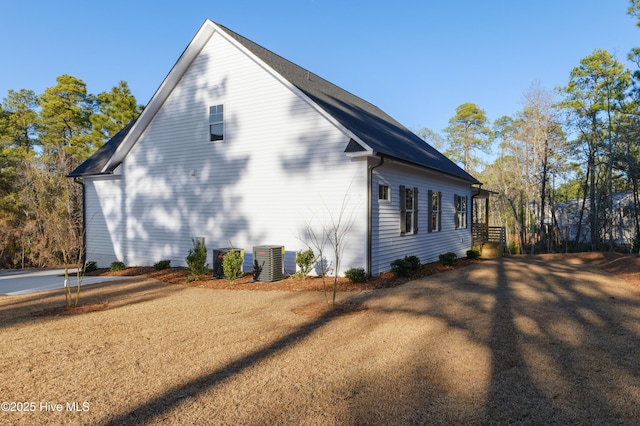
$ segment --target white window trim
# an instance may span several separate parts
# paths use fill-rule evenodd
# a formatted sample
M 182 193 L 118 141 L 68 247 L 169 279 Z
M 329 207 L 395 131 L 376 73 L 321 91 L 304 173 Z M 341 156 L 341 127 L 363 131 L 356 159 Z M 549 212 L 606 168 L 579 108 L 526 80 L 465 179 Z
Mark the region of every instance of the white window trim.
M 442 192 L 438 191 L 428 190 L 428 203 L 429 201 L 428 210 L 428 232 L 440 232 L 442 223 Z M 433 209 L 433 203 L 434 197 L 437 201 L 437 209 Z M 434 214 L 436 220 L 435 227 L 433 222 Z
M 455 229 L 464 229 L 468 228 L 468 197 L 461 195 L 455 195 L 454 199 L 455 219 Z
M 387 204 L 390 203 L 391 199 L 391 189 L 390 185 L 382 183 L 381 182 L 378 186 L 378 202 Z M 386 187 L 387 191 L 387 198 L 380 198 L 380 191 L 381 187 Z
M 225 136 L 224 113 L 224 104 L 218 104 L 214 105 L 209 105 L 209 120 L 208 127 L 209 137 L 209 141 L 213 143 L 222 142 L 225 140 Z M 222 132 L 221 138 L 217 139 L 212 139 L 212 132 L 211 130 L 213 125 L 222 125 Z M 222 107 L 222 112 L 220 114 L 222 119 L 219 121 L 212 121 L 212 117 L 211 108 L 215 107 Z
M 401 185 L 399 190 L 400 214 L 400 235 L 412 235 L 418 233 L 418 187 L 409 187 Z M 407 210 L 406 203 L 406 196 L 407 190 L 412 190 L 412 208 Z M 411 213 L 411 226 L 409 231 L 407 231 L 407 224 L 406 217 L 407 213 Z

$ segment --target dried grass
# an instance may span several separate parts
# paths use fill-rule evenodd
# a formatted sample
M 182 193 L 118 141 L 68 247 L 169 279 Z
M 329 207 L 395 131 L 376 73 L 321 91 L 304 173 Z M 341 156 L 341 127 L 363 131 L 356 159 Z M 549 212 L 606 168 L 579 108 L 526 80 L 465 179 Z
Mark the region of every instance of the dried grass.
M 61 291 L 0 298 L 1 368 L 0 394 L 4 401 L 36 402 L 36 412 L 2 412 L 1 421 L 6 424 L 432 424 L 638 424 L 640 412 L 640 285 L 633 277 L 640 269 L 637 257 L 602 255 L 583 256 L 540 256 L 493 260 L 412 281 L 401 286 L 338 293 L 341 304 L 353 308 L 340 311 L 324 308 L 324 296 L 316 291 L 262 291 L 210 289 L 163 283 L 145 276 L 86 287 L 81 300 L 88 305 L 108 304 L 104 309 L 77 315 L 42 315 L 65 303 Z M 46 411 L 47 403 L 75 402 L 88 402 L 88 412 Z M 623 274 L 624 280 L 600 268 Z

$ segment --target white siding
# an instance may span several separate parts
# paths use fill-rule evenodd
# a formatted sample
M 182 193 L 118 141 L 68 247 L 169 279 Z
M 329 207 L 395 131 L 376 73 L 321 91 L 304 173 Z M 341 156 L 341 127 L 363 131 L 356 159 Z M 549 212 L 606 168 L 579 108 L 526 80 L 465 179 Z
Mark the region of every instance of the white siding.
M 391 261 L 402 257 L 414 255 L 419 257 L 422 263 L 437 261 L 440 254 L 454 251 L 459 257 L 464 256 L 471 247 L 471 190 L 470 185 L 444 176 L 414 168 L 388 162 L 373 171 L 373 221 L 372 228 L 373 236 L 372 271 L 373 275 L 389 270 Z M 401 235 L 400 226 L 399 186 L 418 187 L 418 234 Z M 428 232 L 428 190 L 442 192 L 441 231 Z M 454 195 L 468 196 L 467 213 L 468 228 L 455 229 L 455 210 Z M 379 183 L 390 186 L 391 196 L 390 201 L 378 201 L 378 187 Z
M 90 208 L 111 209 L 118 214 L 105 214 L 103 223 L 90 224 L 91 247 L 105 247 L 100 256 L 115 257 L 129 265 L 149 265 L 162 259 L 170 259 L 173 265 L 184 264 L 193 237 L 205 237 L 209 253 L 216 247 L 227 247 L 230 241 L 250 254 L 253 246 L 268 244 L 285 245 L 287 265 L 291 273 L 293 252 L 306 248 L 304 232 L 308 222 L 317 227 L 330 219 L 328 211 L 337 216 L 346 193 L 348 200 L 347 213 L 354 213 L 355 225 L 350 233 L 342 269 L 366 265 L 366 162 L 350 160 L 343 152 L 350 139 L 291 90 L 219 34 L 214 34 L 144 132 L 124 161 L 120 196 L 113 187 L 95 187 L 100 195 Z M 208 115 L 210 105 L 224 104 L 225 139 L 221 142 L 209 142 Z M 109 231 L 111 244 L 97 236 Z M 251 256 L 246 256 L 245 269 L 251 269 Z
M 85 178 L 85 198 L 86 250 L 87 260 L 97 262 L 99 267 L 108 267 L 113 261 L 124 260 L 125 251 L 123 246 L 124 242 L 122 228 L 123 221 L 121 179 L 112 177 L 106 178 Z

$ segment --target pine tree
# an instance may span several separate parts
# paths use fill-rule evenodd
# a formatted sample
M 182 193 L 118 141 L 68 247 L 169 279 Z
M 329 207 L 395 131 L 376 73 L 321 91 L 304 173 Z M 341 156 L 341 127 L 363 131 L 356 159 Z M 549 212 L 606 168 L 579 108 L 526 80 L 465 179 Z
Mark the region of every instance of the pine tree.
M 455 161 L 461 163 L 465 171 L 470 172 L 474 172 L 480 161 L 474 151 L 478 150 L 488 153 L 492 143 L 492 134 L 490 129 L 487 124 L 487 119 L 484 111 L 476 105 L 472 103 L 464 103 L 456 108 L 456 115 L 449 120 L 449 125 L 445 130 L 450 149 L 444 153 Z

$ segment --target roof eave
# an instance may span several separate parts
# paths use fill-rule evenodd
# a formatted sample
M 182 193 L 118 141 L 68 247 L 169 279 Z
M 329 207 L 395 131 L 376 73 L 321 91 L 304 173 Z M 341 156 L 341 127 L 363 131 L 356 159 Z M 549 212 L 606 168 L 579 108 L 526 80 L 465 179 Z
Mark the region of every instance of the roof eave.
M 146 106 L 135 123 L 116 150 L 111 158 L 103 167 L 102 172 L 106 172 L 113 164 L 122 162 L 137 140 L 153 119 L 169 96 L 181 79 L 184 74 L 213 34 L 217 31 L 222 31 L 217 25 L 207 18 L 167 75 Z
M 446 170 L 441 169 L 436 167 L 423 165 L 390 155 L 381 153 L 376 153 L 377 156 L 383 156 L 388 159 L 394 162 L 424 170 L 434 171 L 438 173 L 442 174 L 455 179 L 467 182 L 471 185 L 478 185 L 482 183 L 472 176 L 467 173 L 468 177 L 452 173 Z
M 367 151 L 349 152 L 345 152 L 346 155 L 351 158 L 377 157 L 377 153 L 373 151 Z
M 71 178 L 82 178 L 89 177 L 108 176 L 112 176 L 115 174 L 111 171 L 106 171 L 108 172 L 98 172 L 78 173 L 71 173 L 66 176 L 66 177 Z

